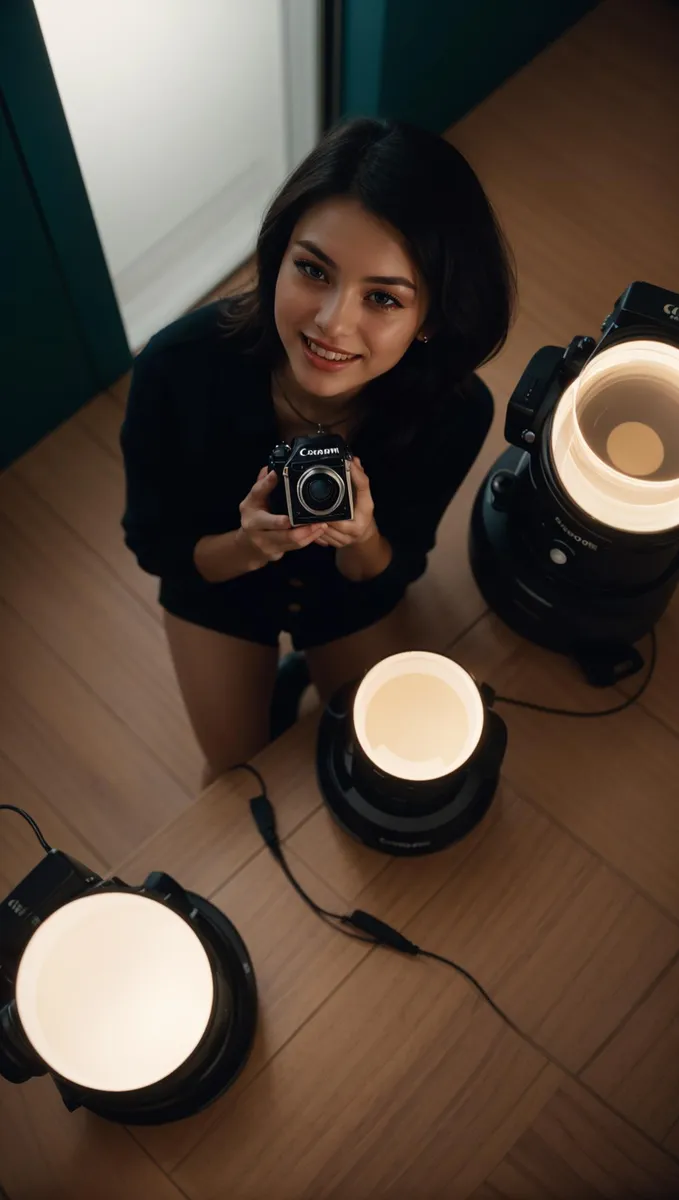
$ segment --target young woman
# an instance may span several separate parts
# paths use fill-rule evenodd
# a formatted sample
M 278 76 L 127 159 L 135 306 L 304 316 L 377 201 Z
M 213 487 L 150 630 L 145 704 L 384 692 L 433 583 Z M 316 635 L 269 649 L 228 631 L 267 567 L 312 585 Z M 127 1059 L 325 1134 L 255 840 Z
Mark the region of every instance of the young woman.
M 312 678 L 324 698 L 390 653 L 406 648 L 400 603 L 409 583 L 423 574 L 441 516 L 477 456 L 492 420 L 492 399 L 471 373 L 503 345 L 509 326 L 515 282 L 505 242 L 479 181 L 461 154 L 437 136 L 394 122 L 358 118 L 330 132 L 287 181 L 265 215 L 257 247 L 257 282 L 251 291 L 186 315 L 152 338 L 136 361 L 122 440 L 127 479 L 126 541 L 143 569 L 160 577 L 159 599 L 180 688 L 205 759 L 207 781 L 265 745 L 282 628 L 306 654 Z M 354 519 L 292 528 L 287 517 L 271 513 L 269 501 L 277 477 L 265 467 L 274 444 L 320 429 L 342 434 L 353 452 Z

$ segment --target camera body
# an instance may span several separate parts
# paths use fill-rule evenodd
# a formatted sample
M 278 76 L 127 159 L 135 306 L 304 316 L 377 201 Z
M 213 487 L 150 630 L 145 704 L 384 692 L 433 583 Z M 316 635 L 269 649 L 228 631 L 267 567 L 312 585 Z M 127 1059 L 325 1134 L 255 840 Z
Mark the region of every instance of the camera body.
M 537 644 L 577 657 L 590 680 L 611 684 L 625 676 L 618 669 L 632 658 L 625 652 L 654 627 L 666 608 L 679 581 L 679 527 L 641 534 L 607 525 L 582 510 L 562 485 L 554 459 L 551 438 L 554 417 L 562 396 L 592 358 L 624 341 L 655 341 L 679 348 L 679 294 L 642 282 L 634 282 L 623 292 L 602 324 L 599 338 L 577 335 L 568 346 L 544 346 L 533 355 L 508 403 L 504 435 L 510 446 L 494 464 L 476 496 L 470 532 L 470 558 L 475 579 L 489 606 L 515 631 Z M 667 447 L 666 460 L 674 437 L 662 411 L 645 400 L 644 419 Z M 590 435 L 606 445 L 607 414 L 599 412 Z M 616 673 L 600 672 L 595 660 L 605 664 L 609 646 Z M 625 420 L 639 419 L 637 406 Z M 596 453 L 606 462 L 605 451 Z
M 64 904 L 82 895 L 102 881 L 99 875 L 70 856 L 58 850 L 51 850 L 29 873 L 0 904 L 0 987 L 14 984 L 20 958 L 27 944 L 38 925 Z
M 545 346 L 534 354 L 512 394 L 508 403 L 505 426 L 505 439 L 511 444 L 535 457 L 539 456 L 542 436 L 558 400 L 570 382 L 578 376 L 590 358 L 618 342 L 640 338 L 662 340 L 679 346 L 679 294 L 642 282 L 634 282 L 626 288 L 601 326 L 599 341 L 589 336 L 578 335 L 572 339 L 568 347 Z
M 333 434 L 317 434 L 310 436 L 295 437 L 291 444 L 279 443 L 270 453 L 269 466 L 278 475 L 278 484 L 271 496 L 270 505 L 272 512 L 287 515 L 293 527 L 325 521 L 334 522 L 353 519 L 354 509 L 350 469 L 351 456 L 348 446 L 341 436 Z

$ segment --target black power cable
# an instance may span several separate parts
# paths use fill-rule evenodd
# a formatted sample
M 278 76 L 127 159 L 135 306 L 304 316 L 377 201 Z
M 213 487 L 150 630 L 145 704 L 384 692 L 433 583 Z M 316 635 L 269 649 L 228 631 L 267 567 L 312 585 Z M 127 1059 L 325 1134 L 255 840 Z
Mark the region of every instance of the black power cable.
M 310 897 L 295 878 L 286 860 L 277 830 L 275 811 L 268 797 L 265 783 L 260 772 L 249 764 L 241 763 L 234 766 L 233 770 L 241 769 L 249 772 L 257 779 L 262 793 L 249 801 L 254 821 L 266 845 L 299 896 L 314 913 L 344 935 L 371 945 L 385 947 L 415 957 L 423 957 L 432 959 L 450 967 L 466 979 L 506 1024 L 522 1038 L 527 1039 L 526 1035 L 500 1007 L 481 984 L 463 967 L 453 960 L 423 949 L 412 942 L 397 930 L 373 915 L 358 909 L 349 914 L 339 914 L 323 908 Z
M 251 813 L 262 838 L 293 888 L 315 914 L 344 935 L 372 945 L 386 947 L 413 957 L 428 958 L 450 967 L 468 981 L 485 1001 L 509 1027 L 531 1045 L 535 1045 L 532 1039 L 507 1015 L 475 977 L 460 964 L 436 953 L 422 949 L 391 926 L 363 910 L 355 910 L 349 914 L 339 914 L 323 908 L 312 899 L 294 876 L 285 857 L 277 830 L 275 811 L 268 797 L 266 784 L 260 772 L 248 763 L 240 763 L 233 767 L 250 773 L 258 782 L 261 792 L 250 800 Z M 552 715 L 579 718 L 591 718 L 609 716 L 623 711 L 635 703 L 646 690 L 654 674 L 657 656 L 656 632 L 652 630 L 649 666 L 645 679 L 635 692 L 618 705 L 604 710 L 582 711 L 555 708 L 516 698 L 498 696 L 488 687 L 490 702 L 504 703 Z
M 516 698 L 502 696 L 494 693 L 493 689 L 489 688 L 493 703 L 501 703 L 524 708 L 541 713 L 565 717 L 588 719 L 604 717 L 617 714 L 629 708 L 639 700 L 648 687 L 654 675 L 657 658 L 657 642 L 655 630 L 650 632 L 651 648 L 648 670 L 644 679 L 636 691 L 619 704 L 605 709 L 581 711 L 546 706 L 533 702 Z
M 53 849 L 45 839 L 36 821 L 24 810 L 17 806 L 10 804 L 0 803 L 0 810 L 5 810 L 12 811 L 23 817 L 31 827 L 40 844 L 46 853 L 50 853 Z

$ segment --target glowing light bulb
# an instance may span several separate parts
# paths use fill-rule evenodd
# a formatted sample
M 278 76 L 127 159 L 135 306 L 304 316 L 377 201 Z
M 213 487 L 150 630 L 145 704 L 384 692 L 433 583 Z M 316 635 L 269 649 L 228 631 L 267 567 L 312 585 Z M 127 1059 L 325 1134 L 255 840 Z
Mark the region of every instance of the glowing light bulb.
M 679 527 L 679 347 L 655 341 L 634 340 L 616 344 L 594 356 L 564 393 L 557 406 L 552 423 L 551 446 L 555 469 L 568 495 L 587 515 L 612 528 L 635 533 L 661 532 Z
M 383 660 L 368 672 L 359 686 L 354 702 L 353 715 L 355 734 L 363 752 L 379 769 L 404 780 L 433 780 L 449 774 L 468 761 L 480 741 L 484 722 L 484 708 L 478 688 L 471 676 L 455 662 L 443 656 L 423 651 L 408 651 Z
M 211 1014 L 214 994 L 212 972 L 207 953 L 189 923 L 163 904 L 136 893 L 103 891 L 78 898 L 55 911 L 35 931 L 20 961 L 16 984 L 17 1009 L 27 1037 L 48 1068 L 78 1086 L 109 1092 L 127 1091 L 150 1086 L 172 1073 L 189 1057 L 205 1033 Z

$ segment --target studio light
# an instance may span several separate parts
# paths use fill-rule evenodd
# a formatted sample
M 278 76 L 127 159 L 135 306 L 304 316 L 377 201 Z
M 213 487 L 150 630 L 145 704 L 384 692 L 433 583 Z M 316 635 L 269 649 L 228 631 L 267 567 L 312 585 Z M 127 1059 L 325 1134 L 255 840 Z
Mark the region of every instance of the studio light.
M 136 889 L 118 879 L 104 880 L 58 850 L 51 850 L 0 906 L 0 1074 L 15 1084 L 49 1073 L 70 1111 L 82 1106 L 107 1119 L 130 1124 L 158 1124 L 187 1117 L 206 1107 L 230 1086 L 248 1058 L 256 1022 L 256 986 L 250 957 L 235 928 L 217 908 L 162 873 L 153 873 Z
M 436 851 L 462 837 L 481 820 L 493 798 L 506 745 L 506 730 L 502 720 L 490 708 L 484 692 L 460 665 L 443 656 L 423 651 L 409 651 L 381 660 L 359 683 L 340 690 L 322 713 L 317 746 L 317 771 L 321 791 L 333 816 L 344 829 L 371 847 L 395 855 L 417 855 Z
M 630 284 L 604 322 L 599 343 L 586 336 L 575 337 L 567 348 L 548 346 L 536 352 L 509 401 L 504 434 L 511 445 L 496 462 L 477 495 L 471 524 L 470 556 L 475 578 L 488 604 L 513 629 L 530 640 L 578 658 L 592 683 L 609 684 L 638 668 L 642 661 L 633 644 L 652 629 L 668 604 L 679 578 L 679 296 L 646 283 Z

